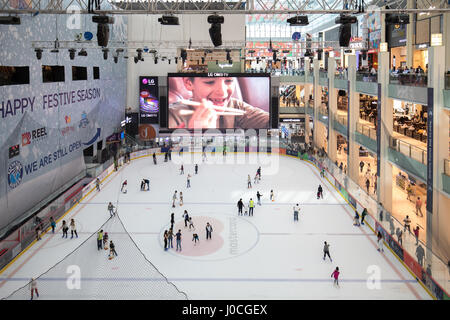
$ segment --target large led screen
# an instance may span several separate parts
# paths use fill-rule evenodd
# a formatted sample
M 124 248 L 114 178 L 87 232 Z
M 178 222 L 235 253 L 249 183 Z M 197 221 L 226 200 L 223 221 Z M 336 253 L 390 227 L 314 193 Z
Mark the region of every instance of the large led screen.
M 158 77 L 153 77 L 146 76 L 139 78 L 139 94 L 140 116 L 140 123 L 158 123 L 159 119 L 158 117 L 159 111 L 159 102 Z
M 245 129 L 270 129 L 270 113 L 271 109 L 270 88 L 270 76 L 266 74 L 251 75 L 247 74 L 210 73 L 204 74 L 172 74 L 168 73 L 168 129 L 175 129 L 179 128 L 192 129 L 200 128 L 205 129 L 209 128 L 226 129 L 238 128 Z

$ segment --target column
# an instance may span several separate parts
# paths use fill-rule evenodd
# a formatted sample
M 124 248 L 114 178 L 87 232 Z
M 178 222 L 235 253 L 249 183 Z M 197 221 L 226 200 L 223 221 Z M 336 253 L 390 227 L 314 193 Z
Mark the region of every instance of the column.
M 443 187 L 442 174 L 444 171 L 444 159 L 448 159 L 449 129 L 449 116 L 444 107 L 443 95 L 445 70 L 445 46 L 431 46 L 428 50 L 429 59 L 428 78 L 428 89 L 427 130 L 428 134 L 427 139 L 427 207 L 426 205 L 427 224 L 426 228 L 427 232 L 427 245 L 426 256 L 427 262 L 431 263 L 431 252 L 433 243 L 439 243 L 439 247 L 444 249 L 448 253 L 450 245 L 449 243 L 448 228 L 449 215 L 448 206 L 448 197 L 442 193 Z
M 310 133 L 311 135 L 310 119 L 310 115 L 308 113 L 308 109 L 306 108 L 310 107 L 313 108 L 313 105 L 309 106 L 309 97 L 311 93 L 311 89 L 312 85 L 308 83 L 307 82 L 307 78 L 309 75 L 310 61 L 308 57 L 307 59 L 306 57 L 304 66 L 305 76 L 305 85 L 304 89 L 305 101 L 305 112 L 306 110 L 305 121 L 306 134 L 305 141 L 307 145 L 310 142 L 309 137 Z M 315 132 L 314 135 L 316 134 Z
M 389 141 L 393 131 L 393 100 L 388 97 L 389 74 L 390 58 L 390 52 L 380 52 L 378 60 L 379 61 L 378 70 L 378 107 L 377 144 L 378 148 L 377 155 L 378 181 L 377 188 L 378 202 L 381 202 L 388 212 L 392 212 L 392 196 L 393 188 L 392 165 L 388 162 Z
M 348 56 L 348 99 L 349 99 L 347 124 L 348 134 L 348 156 L 347 171 L 350 178 L 358 184 L 359 174 L 358 170 L 359 166 L 359 145 L 356 144 L 355 139 L 356 126 L 359 119 L 359 103 L 360 101 L 358 92 L 356 92 L 356 71 L 357 67 L 356 62 L 356 55 L 352 54 Z
M 334 129 L 334 118 L 337 118 L 337 96 L 336 91 L 334 88 L 334 77 L 336 66 L 335 57 L 328 57 L 328 119 L 329 136 L 328 143 L 328 156 L 334 163 L 337 159 L 337 141 L 336 132 Z
M 406 54 L 406 65 L 409 67 L 413 66 L 414 42 L 415 43 L 414 33 L 414 29 L 416 24 L 416 22 L 412 20 L 414 19 L 414 14 L 410 13 L 409 16 L 410 23 L 407 26 L 407 33 Z M 414 9 L 415 7 L 415 1 L 413 0 L 407 0 L 407 9 Z
M 319 61 L 315 58 L 313 62 L 314 67 L 313 72 L 313 87 L 314 93 L 313 97 L 314 101 L 314 127 L 313 144 L 317 147 L 322 146 L 322 143 L 318 142 L 321 137 L 319 137 L 319 132 L 318 128 L 319 124 L 319 108 L 321 101 L 320 93 L 318 89 L 319 85 L 318 86 L 319 76 Z

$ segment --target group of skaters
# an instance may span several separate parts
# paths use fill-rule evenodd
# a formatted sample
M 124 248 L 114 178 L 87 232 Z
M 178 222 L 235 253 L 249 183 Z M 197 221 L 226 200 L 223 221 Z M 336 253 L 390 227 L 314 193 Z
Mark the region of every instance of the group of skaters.
M 180 228 L 176 234 L 174 234 L 173 228 L 175 221 L 175 214 L 171 212 L 171 221 L 170 219 L 171 226 L 169 229 L 164 231 L 163 239 L 164 241 L 164 250 L 166 251 L 173 248 L 173 238 L 176 237 L 176 251 L 182 251 L 182 245 L 181 247 L 182 238 L 182 234 Z M 185 224 L 185 228 L 189 228 L 189 231 L 193 230 L 194 232 L 192 236 L 192 241 L 194 241 L 194 247 L 200 241 L 199 236 L 195 228 L 192 217 L 188 213 L 185 209 L 182 216 Z M 212 226 L 208 221 L 205 227 L 206 235 L 206 240 L 211 239 L 213 230 Z
M 327 255 L 330 260 L 331 263 L 332 261 L 332 259 L 330 255 L 330 244 L 325 241 L 324 240 L 323 255 L 323 259 L 325 262 Z M 334 278 L 334 286 L 338 287 L 339 289 L 339 276 L 340 274 L 339 267 L 336 267 L 334 271 L 332 272 L 331 277 L 332 278 Z
M 257 171 L 254 178 L 254 184 L 258 184 L 261 180 L 261 168 L 260 166 L 257 170 Z M 248 175 L 248 179 L 247 188 L 252 188 L 251 179 L 251 177 L 249 173 Z
M 104 230 L 100 230 L 97 234 L 97 247 L 99 251 L 105 249 L 103 250 L 107 250 L 109 249 L 109 253 L 108 258 L 110 260 L 117 256 L 117 253 L 115 249 L 115 246 L 112 240 L 109 239 L 109 237 L 108 233 L 103 231 Z M 109 247 L 108 246 L 108 239 L 109 241 Z

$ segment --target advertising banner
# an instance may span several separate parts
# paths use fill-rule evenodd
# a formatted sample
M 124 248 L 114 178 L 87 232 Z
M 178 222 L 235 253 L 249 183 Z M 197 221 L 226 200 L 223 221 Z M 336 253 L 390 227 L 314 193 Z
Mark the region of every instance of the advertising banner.
M 159 98 L 158 77 L 146 76 L 140 76 L 139 79 L 139 95 L 140 117 L 140 123 L 152 123 L 156 124 L 159 123 Z

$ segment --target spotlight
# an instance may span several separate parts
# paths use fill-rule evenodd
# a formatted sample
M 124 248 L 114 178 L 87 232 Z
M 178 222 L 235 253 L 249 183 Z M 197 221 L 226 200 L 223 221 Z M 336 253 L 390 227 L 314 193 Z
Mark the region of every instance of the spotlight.
M 88 55 L 85 49 L 82 48 L 78 53 L 78 56 L 87 56 Z
M 348 24 L 341 24 L 339 28 L 339 45 L 342 47 L 348 47 L 350 42 L 351 34 L 351 24 L 347 23 Z
M 293 16 L 295 17 L 288 18 L 286 22 L 290 24 L 290 26 L 305 26 L 309 24 L 308 17 L 309 16 Z
M 72 48 L 72 49 L 67 50 L 69 51 L 69 54 L 70 60 L 74 60 L 75 56 L 76 50 Z
M 226 57 L 227 60 L 231 60 L 230 50 L 228 49 L 225 51 L 227 52 Z
M 117 55 L 122 52 L 124 52 L 124 49 L 123 48 L 120 48 L 116 49 L 116 51 Z
M 135 61 L 136 65 L 139 60 L 135 55 L 134 59 L 134 63 Z
M 155 56 L 154 59 L 154 63 L 157 64 L 158 62 L 158 57 Z
M 0 19 L 0 24 L 3 25 L 20 25 L 21 23 L 20 17 L 14 16 L 1 16 Z
M 208 16 L 207 20 L 211 25 L 211 26 L 209 30 L 210 37 L 212 42 L 215 47 L 221 46 L 222 44 L 221 24 L 225 23 L 224 22 L 224 18 L 223 16 L 215 15 L 212 15 Z
M 350 16 L 343 14 L 340 15 L 340 16 L 335 19 L 335 23 L 338 24 L 353 24 L 357 22 L 357 18 L 354 16 Z
M 163 25 L 179 25 L 179 22 L 178 17 L 169 15 L 164 15 L 160 18 L 158 18 L 158 22 L 159 22 Z
M 43 50 L 40 48 L 36 48 L 35 50 L 36 54 L 36 58 L 39 60 L 41 60 L 42 56 L 42 54 Z
M 178 57 L 173 58 L 175 59 L 175 64 L 179 63 L 178 62 Z
M 100 47 L 105 47 L 108 45 L 109 35 L 109 26 L 110 25 L 106 24 L 99 23 L 97 26 L 97 42 Z
M 118 61 L 118 56 L 113 56 L 114 63 L 117 63 Z
M 103 53 L 103 56 L 104 60 L 107 60 L 108 56 L 108 53 L 109 49 L 105 48 L 102 49 Z
M 409 24 L 409 15 L 407 14 L 400 14 L 396 15 L 392 14 L 386 14 L 386 16 L 385 20 L 386 24 L 402 25 Z
M 171 59 L 168 59 L 168 64 L 171 64 Z

